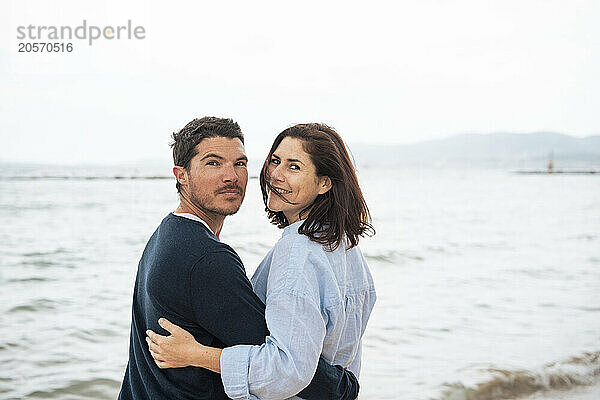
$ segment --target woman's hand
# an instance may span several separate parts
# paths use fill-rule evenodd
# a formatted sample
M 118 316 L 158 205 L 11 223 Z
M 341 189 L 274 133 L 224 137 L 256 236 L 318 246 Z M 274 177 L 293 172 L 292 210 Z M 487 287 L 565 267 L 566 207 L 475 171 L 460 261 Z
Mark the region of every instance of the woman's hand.
M 172 323 L 164 318 L 162 318 L 157 321 L 161 327 L 172 334 L 169 336 L 163 336 L 156 333 L 151 330 L 146 331 L 147 336 L 146 340 L 149 347 L 150 353 L 158 367 L 162 369 L 167 368 L 178 368 L 190 366 L 202 366 L 201 359 L 203 345 L 197 342 L 191 334 L 182 328 Z

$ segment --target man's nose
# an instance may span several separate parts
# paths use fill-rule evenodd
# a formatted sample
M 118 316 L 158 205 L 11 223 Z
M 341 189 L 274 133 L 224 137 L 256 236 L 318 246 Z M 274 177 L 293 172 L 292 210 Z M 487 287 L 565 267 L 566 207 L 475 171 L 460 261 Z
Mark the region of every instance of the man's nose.
M 224 183 L 225 182 L 237 182 L 238 180 L 238 175 L 233 165 L 228 165 L 230 166 L 225 166 L 223 178 Z

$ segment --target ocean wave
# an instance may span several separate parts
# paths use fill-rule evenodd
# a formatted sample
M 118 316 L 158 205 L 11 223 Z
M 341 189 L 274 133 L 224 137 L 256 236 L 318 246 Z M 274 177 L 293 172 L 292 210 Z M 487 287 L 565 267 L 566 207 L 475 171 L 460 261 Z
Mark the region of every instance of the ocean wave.
M 100 328 L 89 330 L 81 329 L 68 334 L 68 336 L 76 338 L 85 341 L 94 343 L 98 343 L 103 341 L 107 337 L 118 337 L 119 333 L 111 329 L 105 328 Z
M 25 257 L 36 257 L 53 255 L 66 253 L 70 252 L 66 249 L 60 247 L 56 249 L 51 251 L 41 252 L 30 252 L 21 254 Z
M 598 235 L 587 233 L 583 233 L 575 236 L 575 240 L 588 241 L 594 241 L 598 236 Z
M 74 268 L 75 268 L 75 266 L 71 264 L 46 260 L 34 260 L 30 261 L 24 261 L 19 264 L 19 265 L 36 267 L 46 268 L 51 267 Z
M 364 255 L 367 260 L 387 263 L 396 264 L 400 263 L 404 263 L 408 261 L 424 261 L 424 258 L 418 255 L 396 251 L 396 250 L 383 251 L 375 252 L 363 252 Z
M 52 300 L 46 299 L 36 299 L 29 303 L 15 306 L 8 310 L 8 313 L 29 312 L 47 311 L 56 309 L 56 302 Z
M 65 386 L 48 390 L 37 390 L 28 394 L 25 398 L 67 399 L 80 399 L 84 398 L 105 399 L 114 399 L 115 396 L 119 389 L 121 382 L 116 380 L 100 378 L 85 380 L 75 380 L 68 382 Z
M 461 383 L 446 384 L 446 389 L 438 400 L 494 400 L 518 398 L 531 395 L 538 392 L 548 390 L 561 390 L 594 384 L 595 380 L 600 374 L 600 351 L 585 353 L 581 356 L 545 365 L 537 371 L 519 370 L 487 369 L 494 376 L 489 380 L 478 384 L 474 387 L 468 387 Z
M 600 307 L 595 307 L 584 306 L 580 307 L 576 307 L 576 309 L 581 311 L 596 312 L 600 312 Z
M 10 214 L 19 213 L 25 211 L 42 211 L 55 210 L 63 207 L 59 204 L 47 203 L 34 203 L 25 205 L 21 204 L 0 204 L 0 211 L 6 212 Z
M 5 342 L 7 343 L 0 343 L 0 351 L 11 350 L 17 348 L 23 347 L 22 344 L 10 342 Z M 0 377 L 0 379 L 3 379 L 3 377 Z M 8 379 L 10 378 L 5 378 Z
M 246 242 L 240 241 L 238 242 L 232 243 L 233 247 L 239 252 L 246 252 L 251 254 L 264 256 L 272 247 L 267 244 L 260 242 L 255 241 L 253 242 Z M 247 235 L 244 231 L 242 236 Z
M 43 277 L 27 277 L 25 278 L 14 278 L 6 279 L 6 282 L 10 283 L 27 282 L 38 282 L 55 281 L 56 279 L 49 278 Z

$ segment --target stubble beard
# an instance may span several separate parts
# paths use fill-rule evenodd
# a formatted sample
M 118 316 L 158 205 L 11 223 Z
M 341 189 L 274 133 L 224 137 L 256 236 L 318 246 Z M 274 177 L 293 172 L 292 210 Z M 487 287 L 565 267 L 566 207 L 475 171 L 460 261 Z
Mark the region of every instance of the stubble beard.
M 196 196 L 192 187 L 190 187 L 190 202 L 196 207 L 207 213 L 212 213 L 221 216 L 225 217 L 237 213 L 243 201 L 244 197 L 244 192 L 241 193 L 241 200 L 239 204 L 234 209 L 228 208 L 222 208 L 209 205 L 210 195 L 202 196 Z M 217 196 L 215 193 L 215 197 Z

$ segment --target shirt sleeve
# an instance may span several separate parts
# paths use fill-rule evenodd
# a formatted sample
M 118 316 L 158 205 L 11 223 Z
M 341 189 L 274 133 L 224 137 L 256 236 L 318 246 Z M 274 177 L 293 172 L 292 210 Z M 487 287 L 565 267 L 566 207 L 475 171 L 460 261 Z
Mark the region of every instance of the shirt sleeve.
M 208 331 L 227 346 L 258 344 L 264 343 L 269 333 L 265 319 L 265 307 L 262 301 L 256 296 L 248 279 L 240 259 L 228 250 L 208 254 L 196 263 L 190 275 L 190 304 L 197 323 Z M 354 400 L 358 396 L 359 383 L 352 373 L 338 366 L 333 366 L 320 357 L 317 371 L 309 387 L 301 393 L 303 398 L 311 400 L 324 399 Z M 257 398 L 250 394 L 248 385 L 249 349 L 256 346 L 234 346 L 240 349 L 235 352 L 236 356 L 225 360 L 221 356 L 221 369 L 225 364 L 229 373 L 229 397 L 236 399 L 250 399 Z M 282 316 L 288 316 L 285 310 Z
M 362 354 L 362 340 L 361 340 L 358 347 L 357 352 L 352 363 L 347 367 L 351 370 L 355 371 L 358 379 L 360 377 Z
M 326 331 L 326 322 L 321 312 L 318 275 L 305 251 L 300 248 L 284 248 L 274 255 L 269 274 L 269 281 L 267 287 L 267 302 L 265 316 L 270 333 L 262 346 L 236 346 L 224 349 L 221 356 L 221 373 L 226 393 L 231 399 L 253 398 L 244 396 L 248 393 L 263 400 L 288 398 L 295 395 L 308 386 L 316 371 Z

